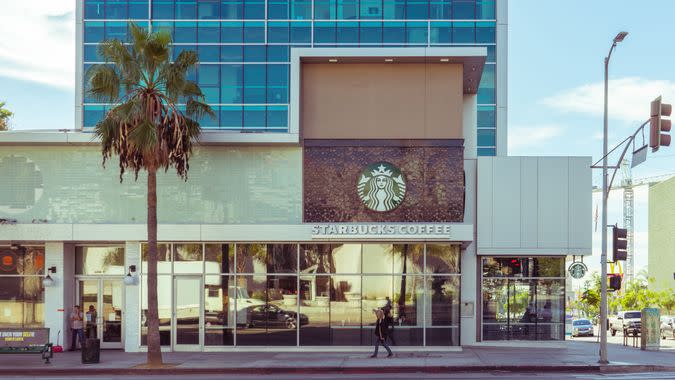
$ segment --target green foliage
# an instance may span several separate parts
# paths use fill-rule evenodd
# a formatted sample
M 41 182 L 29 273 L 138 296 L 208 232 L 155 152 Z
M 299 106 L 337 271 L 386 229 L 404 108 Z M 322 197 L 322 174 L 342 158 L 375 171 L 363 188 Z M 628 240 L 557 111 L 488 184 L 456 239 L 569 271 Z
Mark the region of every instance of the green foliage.
M 5 108 L 6 102 L 0 102 L 0 131 L 6 131 L 10 129 L 9 119 L 13 116 L 13 113 Z

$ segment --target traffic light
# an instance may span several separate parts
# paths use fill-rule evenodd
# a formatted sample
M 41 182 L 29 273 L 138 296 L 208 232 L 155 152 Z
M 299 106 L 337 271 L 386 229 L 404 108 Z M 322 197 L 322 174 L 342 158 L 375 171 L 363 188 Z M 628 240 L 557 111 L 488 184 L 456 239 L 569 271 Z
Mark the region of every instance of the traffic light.
M 662 132 L 669 132 L 671 129 L 671 120 L 662 118 L 665 116 L 670 116 L 672 111 L 672 105 L 663 103 L 662 102 L 661 95 L 658 98 L 651 102 L 650 123 L 650 140 L 649 145 L 652 149 L 653 152 L 657 151 L 660 146 L 669 146 L 671 141 L 671 135 Z
M 627 260 L 627 243 L 628 245 L 627 236 L 627 229 L 619 228 L 615 226 L 613 228 L 613 241 L 612 262 L 616 262 L 622 260 Z
M 612 290 L 617 291 L 621 289 L 622 281 L 622 276 L 619 274 L 608 274 L 608 279 L 609 285 L 608 283 L 608 288 Z

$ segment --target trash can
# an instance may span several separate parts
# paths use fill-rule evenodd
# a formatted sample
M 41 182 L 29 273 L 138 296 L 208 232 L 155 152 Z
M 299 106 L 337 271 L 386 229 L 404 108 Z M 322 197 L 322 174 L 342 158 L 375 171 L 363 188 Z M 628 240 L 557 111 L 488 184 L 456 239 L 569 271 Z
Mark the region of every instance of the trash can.
M 90 338 L 85 340 L 85 345 L 86 346 L 82 347 L 81 354 L 82 356 L 80 361 L 84 364 L 94 364 L 99 363 L 100 359 L 100 339 L 94 339 Z

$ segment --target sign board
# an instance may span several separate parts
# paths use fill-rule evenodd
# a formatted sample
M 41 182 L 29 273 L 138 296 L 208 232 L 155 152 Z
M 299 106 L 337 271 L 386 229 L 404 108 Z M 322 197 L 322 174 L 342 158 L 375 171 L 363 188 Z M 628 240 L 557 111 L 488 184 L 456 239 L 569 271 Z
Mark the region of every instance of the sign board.
M 644 145 L 643 147 L 636 149 L 638 150 L 633 151 L 631 163 L 631 168 L 635 167 L 642 163 L 646 161 L 647 157 L 648 147 L 648 145 Z
M 418 240 L 431 239 L 454 241 L 473 241 L 473 225 L 458 224 L 390 223 L 335 223 L 333 224 L 315 224 L 311 225 L 311 233 L 312 239 L 385 239 L 389 240 L 394 239 L 414 239 Z
M 49 342 L 49 329 L 45 328 L 33 329 L 24 329 L 2 328 L 0 331 L 0 348 L 5 347 L 41 347 Z
M 470 318 L 474 317 L 474 303 L 472 302 L 462 302 L 461 309 L 461 317 L 464 318 Z
M 574 262 L 569 266 L 568 271 L 573 278 L 576 279 L 580 279 L 584 277 L 587 271 L 587 267 L 584 263 L 580 262 Z

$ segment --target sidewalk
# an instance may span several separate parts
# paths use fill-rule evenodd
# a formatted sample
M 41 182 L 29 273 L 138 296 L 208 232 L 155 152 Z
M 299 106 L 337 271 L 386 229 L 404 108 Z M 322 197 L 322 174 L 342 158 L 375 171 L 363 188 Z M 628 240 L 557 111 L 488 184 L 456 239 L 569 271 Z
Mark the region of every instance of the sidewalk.
M 284 348 L 279 347 L 279 352 L 164 353 L 164 362 L 174 366 L 158 369 L 137 368 L 145 362 L 145 353 L 126 353 L 119 351 L 102 351 L 100 364 L 81 365 L 79 352 L 56 353 L 51 364 L 44 364 L 38 355 L 31 354 L 19 355 L 0 355 L 0 377 L 12 375 L 76 375 L 85 376 L 106 374 L 110 375 L 133 374 L 141 375 L 158 374 L 235 374 L 312 373 L 373 373 L 413 372 L 424 373 L 496 371 L 579 372 L 637 372 L 675 370 L 675 352 L 650 352 L 609 344 L 610 365 L 598 366 L 598 344 L 586 342 L 566 342 L 563 348 L 488 346 L 465 347 L 459 352 L 422 351 L 396 351 L 395 358 L 385 359 L 383 351 L 378 359 L 368 359 L 369 352 L 350 353 L 340 352 L 300 351 L 283 352 Z

